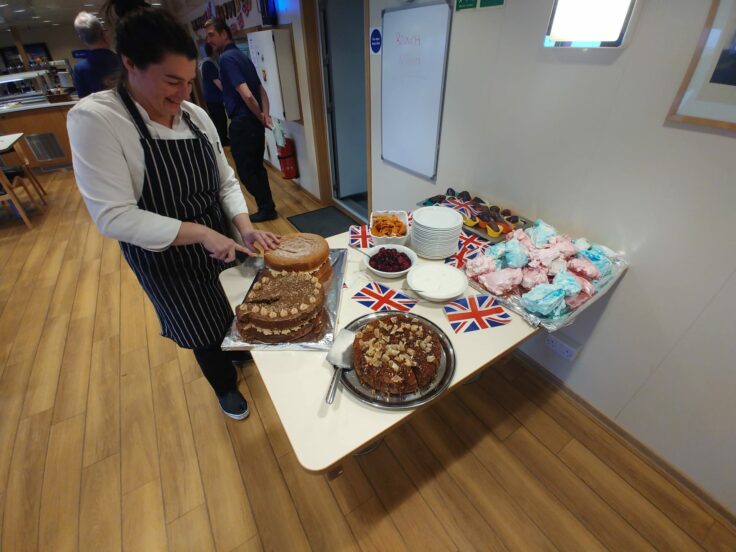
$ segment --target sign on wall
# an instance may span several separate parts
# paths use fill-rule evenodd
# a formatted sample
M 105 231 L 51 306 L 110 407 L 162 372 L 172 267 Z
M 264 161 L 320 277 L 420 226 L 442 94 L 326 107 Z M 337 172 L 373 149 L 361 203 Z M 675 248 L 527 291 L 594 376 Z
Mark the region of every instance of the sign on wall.
M 477 0 L 456 0 L 456 11 L 464 10 L 465 9 L 476 8 L 477 4 Z
M 262 25 L 262 18 L 256 0 L 206 0 L 196 12 L 189 18 L 191 31 L 199 42 L 203 42 L 206 36 L 204 25 L 207 20 L 216 17 L 224 19 L 234 34 L 246 29 Z
M 369 35 L 371 55 L 379 55 L 381 51 L 382 44 L 382 40 L 381 29 L 377 27 L 371 28 L 370 35 Z

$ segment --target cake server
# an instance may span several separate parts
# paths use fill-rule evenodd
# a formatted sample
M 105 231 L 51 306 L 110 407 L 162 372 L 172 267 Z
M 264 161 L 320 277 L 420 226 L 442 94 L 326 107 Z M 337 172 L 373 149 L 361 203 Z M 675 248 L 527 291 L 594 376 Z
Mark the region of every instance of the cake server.
M 332 346 L 327 355 L 327 360 L 335 369 L 326 398 L 326 404 L 333 404 L 338 384 L 344 370 L 352 370 L 353 345 L 355 332 L 344 328 L 338 333 Z

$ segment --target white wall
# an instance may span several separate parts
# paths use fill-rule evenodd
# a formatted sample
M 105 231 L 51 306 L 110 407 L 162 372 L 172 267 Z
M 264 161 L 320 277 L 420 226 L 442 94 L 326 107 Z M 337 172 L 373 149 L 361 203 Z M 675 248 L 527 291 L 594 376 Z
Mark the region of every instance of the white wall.
M 471 189 L 531 217 L 541 217 L 574 236 L 583 236 L 627 253 L 632 267 L 616 288 L 563 332 L 584 345 L 574 364 L 553 356 L 538 338 L 523 349 L 609 417 L 670 462 L 731 510 L 736 510 L 736 368 L 736 247 L 731 230 L 736 222 L 736 186 L 733 175 L 736 135 L 665 125 L 664 119 L 693 53 L 711 1 L 703 0 L 644 1 L 629 45 L 621 51 L 550 51 L 541 46 L 552 4 L 551 0 L 513 0 L 500 7 L 454 12 L 437 182 L 431 183 L 384 164 L 380 158 L 380 57 L 371 57 L 373 208 L 412 208 L 416 202 L 451 186 L 458 190 Z M 381 9 L 402 3 L 397 0 L 370 0 L 371 26 L 379 26 Z

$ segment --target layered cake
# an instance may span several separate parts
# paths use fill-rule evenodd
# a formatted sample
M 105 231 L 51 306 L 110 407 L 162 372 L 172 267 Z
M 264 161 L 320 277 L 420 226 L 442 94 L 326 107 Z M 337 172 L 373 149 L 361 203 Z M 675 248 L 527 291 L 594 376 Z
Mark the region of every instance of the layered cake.
M 325 297 L 324 288 L 317 277 L 304 272 L 278 272 L 267 270 L 263 276 L 251 287 L 242 304 L 236 308 L 237 327 L 244 341 L 259 341 L 267 343 L 276 343 L 289 342 L 321 332 Z
M 356 374 L 361 383 L 379 392 L 394 395 L 413 393 L 427 387 L 433 380 L 439 368 L 442 353 L 440 340 L 435 330 L 414 318 L 398 314 L 380 318 L 370 322 L 364 326 L 356 333 L 353 345 L 353 363 Z
M 329 260 L 329 245 L 323 237 L 315 234 L 305 233 L 296 233 L 282 236 L 278 248 L 265 253 L 264 258 L 266 266 L 276 271 L 297 272 L 305 272 L 318 278 L 320 282 L 326 283 L 333 274 Z

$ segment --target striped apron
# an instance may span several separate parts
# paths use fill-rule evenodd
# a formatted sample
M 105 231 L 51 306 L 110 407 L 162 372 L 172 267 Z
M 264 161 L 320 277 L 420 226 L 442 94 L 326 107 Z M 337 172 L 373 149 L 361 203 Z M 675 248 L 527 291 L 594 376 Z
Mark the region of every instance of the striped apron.
M 230 265 L 212 258 L 201 244 L 174 246 L 159 252 L 153 252 L 129 243 L 119 242 L 123 254 L 153 304 L 161 325 L 161 334 L 171 339 L 184 348 L 196 348 L 220 343 L 233 318 L 233 313 L 218 278 L 219 273 Z M 145 157 L 145 172 L 143 190 L 137 205 L 141 209 L 183 221 L 205 225 L 220 233 L 228 235 L 225 219 L 219 200 L 219 171 L 214 151 L 208 139 L 183 110 L 182 116 L 196 137 L 189 139 L 153 139 L 150 134 L 137 108 L 125 88 L 119 87 L 118 92 L 139 133 Z

